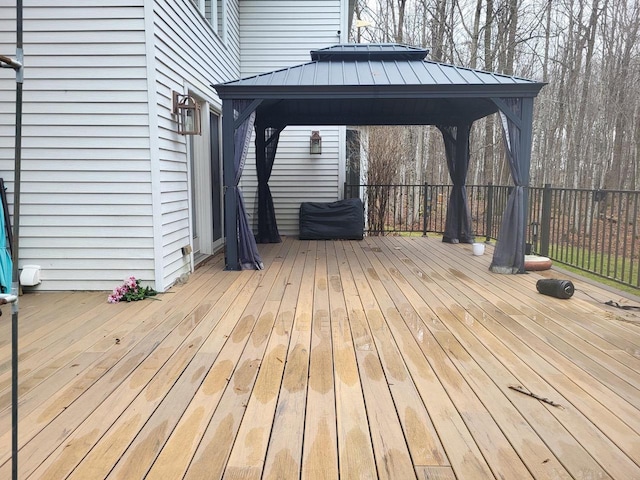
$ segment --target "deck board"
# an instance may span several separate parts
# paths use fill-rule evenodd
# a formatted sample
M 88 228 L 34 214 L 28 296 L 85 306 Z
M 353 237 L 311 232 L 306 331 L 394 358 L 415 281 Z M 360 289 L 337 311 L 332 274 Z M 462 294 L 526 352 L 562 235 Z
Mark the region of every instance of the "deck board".
M 591 418 L 598 418 L 604 430 L 608 431 L 610 437 L 633 439 L 636 433 L 625 427 L 618 418 L 612 417 L 606 409 L 599 403 L 591 400 L 588 395 L 588 390 L 583 391 L 573 388 L 572 382 L 565 382 L 565 388 L 569 389 L 566 395 L 566 410 L 561 414 L 555 409 L 550 410 L 555 414 L 575 439 L 574 443 L 584 443 L 591 456 L 599 460 L 601 465 L 606 465 L 608 474 L 614 473 L 614 478 L 623 478 L 627 476 L 633 476 L 633 472 L 636 467 L 627 456 L 630 452 L 635 458 L 635 446 L 625 455 L 607 438 L 603 436 L 599 430 L 594 428 L 580 418 L 581 413 L 571 409 L 571 402 L 587 411 Z M 575 461 L 574 474 L 578 476 L 590 474 L 596 478 L 607 474 L 598 466 L 589 467 L 588 459 L 583 456 Z M 527 325 L 531 328 L 536 322 L 532 322 L 530 317 L 523 315 L 503 315 L 510 320 L 510 325 Z M 546 390 L 542 386 L 536 391 L 545 397 L 554 398 L 554 395 L 546 395 Z M 544 367 L 539 363 L 532 363 L 532 369 L 537 370 Z M 538 337 L 548 342 L 553 336 L 547 335 Z M 549 349 L 548 358 L 553 358 L 553 350 Z M 519 352 L 524 346 L 520 348 L 514 348 L 513 352 Z M 566 306 L 566 302 L 555 299 L 562 305 Z M 531 392 L 537 389 L 528 386 Z M 490 296 L 486 292 L 483 298 Z M 538 295 L 538 299 L 547 298 Z M 554 378 L 550 371 L 549 378 Z M 482 315 L 487 315 L 485 309 Z
M 450 245 L 432 237 L 367 237 L 363 241 L 303 242 L 287 237 L 282 244 L 260 245 L 266 268 L 262 271 L 224 272 L 221 255 L 212 258 L 183 284 L 154 300 L 114 305 L 105 303 L 107 292 L 26 293 L 20 300 L 20 479 L 46 479 L 301 479 L 366 478 L 464 480 L 512 478 L 525 479 L 640 478 L 640 314 L 603 305 L 604 300 L 622 300 L 618 293 L 575 279 L 576 295 L 567 301 L 538 294 L 534 282 L 545 277 L 563 278 L 556 270 L 525 275 L 493 275 L 488 269 L 492 247 L 483 256 L 472 256 L 470 245 Z M 3 315 L 0 326 L 0 478 L 10 478 L 10 315 Z M 558 408 L 508 388 L 514 385 L 560 404 Z
M 315 273 L 312 327 L 312 337 L 310 355 L 308 388 L 305 421 L 301 479 L 331 479 L 338 478 L 338 447 L 336 425 L 336 409 L 334 399 L 334 383 L 330 311 L 326 257 L 326 242 L 317 244 L 317 257 Z

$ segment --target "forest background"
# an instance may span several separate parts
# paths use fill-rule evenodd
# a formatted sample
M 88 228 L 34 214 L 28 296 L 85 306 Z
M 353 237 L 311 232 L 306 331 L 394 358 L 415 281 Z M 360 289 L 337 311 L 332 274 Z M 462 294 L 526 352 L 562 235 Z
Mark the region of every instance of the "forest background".
M 640 190 L 640 3 L 636 0 L 476 0 L 357 0 L 350 40 L 360 43 L 400 43 L 429 49 L 428 60 L 522 77 L 547 83 L 535 101 L 534 133 L 531 163 L 531 187 L 550 183 L 553 187 Z M 436 127 L 412 126 L 408 127 L 375 127 L 376 134 L 368 136 L 368 177 L 360 180 L 366 183 L 431 184 L 449 183 L 441 136 Z M 472 131 L 470 167 L 467 184 L 511 184 L 509 169 L 503 158 L 502 135 L 496 114 L 475 123 Z

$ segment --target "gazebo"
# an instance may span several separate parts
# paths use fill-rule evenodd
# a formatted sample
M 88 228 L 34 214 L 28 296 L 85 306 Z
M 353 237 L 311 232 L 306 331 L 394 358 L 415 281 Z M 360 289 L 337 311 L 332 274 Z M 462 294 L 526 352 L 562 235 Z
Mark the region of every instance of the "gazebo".
M 527 196 L 532 136 L 533 101 L 545 83 L 426 60 L 428 50 L 397 44 L 343 44 L 311 52 L 311 62 L 296 66 L 216 85 L 215 88 L 223 102 L 223 162 L 225 195 L 226 269 L 263 268 L 254 235 L 250 227 L 238 183 L 241 177 L 253 128 L 256 133 L 256 164 L 258 179 L 258 243 L 280 242 L 268 181 L 274 161 L 280 133 L 289 125 L 435 125 L 442 133 L 450 176 L 453 184 L 449 204 L 443 241 L 466 243 L 473 241 L 465 184 L 469 160 L 469 134 L 474 121 L 498 112 L 502 121 L 506 154 L 514 185 L 504 215 L 491 267 L 496 273 L 523 273 L 525 241 Z

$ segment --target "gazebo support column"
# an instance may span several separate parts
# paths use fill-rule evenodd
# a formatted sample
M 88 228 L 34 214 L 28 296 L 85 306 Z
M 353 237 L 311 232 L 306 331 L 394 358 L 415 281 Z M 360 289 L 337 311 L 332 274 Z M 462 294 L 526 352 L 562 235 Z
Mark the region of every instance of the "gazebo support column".
M 452 243 L 473 243 L 473 237 L 466 187 L 466 180 L 469 162 L 469 142 L 471 123 L 467 123 L 454 126 L 438 126 L 438 129 L 442 132 L 446 155 L 449 174 L 453 184 L 448 204 L 443 242 Z
M 254 235 L 250 226 L 241 190 L 238 186 L 244 167 L 248 151 L 252 131 L 255 125 L 256 109 L 262 103 L 261 99 L 233 99 L 223 102 L 223 172 L 225 195 L 225 233 L 227 244 L 225 259 L 227 270 L 260 269 L 264 268 L 262 260 L 257 249 Z
M 225 100 L 223 104 L 222 130 L 223 134 L 223 176 L 224 192 L 225 262 L 225 270 L 241 270 L 238 254 L 238 235 L 237 226 L 238 222 L 237 213 L 237 195 L 235 182 L 234 165 L 234 159 L 235 149 L 233 140 L 234 136 L 234 113 L 232 100 Z

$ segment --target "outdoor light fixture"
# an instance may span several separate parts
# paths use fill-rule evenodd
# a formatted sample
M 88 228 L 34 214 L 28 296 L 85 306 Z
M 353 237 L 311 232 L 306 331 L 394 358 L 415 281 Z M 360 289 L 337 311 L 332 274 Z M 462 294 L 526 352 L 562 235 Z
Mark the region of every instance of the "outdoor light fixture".
M 322 152 L 322 139 L 319 133 L 319 131 L 312 131 L 312 133 L 310 137 L 310 154 L 321 154 Z
M 198 104 L 194 98 L 188 95 L 183 95 L 173 90 L 173 114 L 177 116 L 178 126 L 177 133 L 184 135 L 201 135 L 201 121 L 200 104 Z

